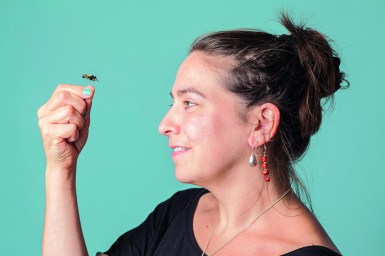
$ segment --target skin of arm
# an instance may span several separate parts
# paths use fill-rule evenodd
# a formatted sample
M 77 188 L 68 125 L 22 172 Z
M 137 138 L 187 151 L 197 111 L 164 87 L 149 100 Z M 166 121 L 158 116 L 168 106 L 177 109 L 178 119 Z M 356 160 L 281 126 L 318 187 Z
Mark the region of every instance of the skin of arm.
M 42 256 L 59 256 L 63 255 L 80 256 L 88 255 L 80 221 L 76 192 L 76 167 L 78 156 L 85 145 L 87 140 L 90 122 L 90 113 L 94 91 L 94 87 L 88 86 L 59 85 L 53 93 L 51 97 L 38 111 L 39 128 L 41 132 L 46 159 L 46 206 L 43 231 L 42 252 Z
M 56 256 L 63 255 L 81 256 L 88 255 L 82 231 L 79 214 L 76 193 L 76 170 L 66 170 L 56 167 L 47 167 L 46 172 L 46 205 L 43 238 L 43 255 L 54 255 Z

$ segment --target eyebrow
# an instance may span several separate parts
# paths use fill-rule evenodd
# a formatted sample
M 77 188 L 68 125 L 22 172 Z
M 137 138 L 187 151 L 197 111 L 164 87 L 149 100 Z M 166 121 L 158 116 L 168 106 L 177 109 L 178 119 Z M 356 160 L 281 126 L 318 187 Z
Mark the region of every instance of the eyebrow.
M 195 88 L 190 87 L 188 88 L 182 89 L 177 91 L 176 94 L 176 95 L 180 97 L 181 96 L 185 94 L 190 93 L 196 94 L 203 98 L 206 98 L 203 93 L 198 90 Z M 170 95 L 173 99 L 174 97 L 174 96 L 172 92 L 170 92 Z

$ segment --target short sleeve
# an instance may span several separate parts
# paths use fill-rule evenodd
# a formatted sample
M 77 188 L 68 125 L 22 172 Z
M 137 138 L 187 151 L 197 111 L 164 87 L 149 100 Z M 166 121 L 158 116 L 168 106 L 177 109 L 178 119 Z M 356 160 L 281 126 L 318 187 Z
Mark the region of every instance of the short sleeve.
M 105 253 L 109 256 L 131 256 L 150 255 L 157 248 L 155 248 L 162 239 L 170 224 L 175 218 L 188 204 L 191 194 L 192 189 L 178 192 L 169 199 L 163 202 L 156 207 L 153 212 L 149 214 L 145 221 L 137 227 L 125 233 L 119 237 Z

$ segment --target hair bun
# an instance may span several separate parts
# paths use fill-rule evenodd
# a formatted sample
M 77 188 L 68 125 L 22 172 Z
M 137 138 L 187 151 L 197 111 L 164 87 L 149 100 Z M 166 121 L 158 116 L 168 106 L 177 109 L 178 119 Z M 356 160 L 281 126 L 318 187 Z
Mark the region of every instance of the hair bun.
M 339 57 L 333 57 L 335 68 L 337 74 L 335 86 L 335 90 L 332 93 L 332 94 L 341 88 L 342 79 L 342 75 L 341 75 L 339 66 L 340 66 L 341 61 Z M 326 97 L 328 96 L 327 94 Z
M 304 70 L 304 79 L 306 82 L 304 91 L 301 96 L 299 110 L 299 120 L 301 124 L 303 136 L 309 136 L 317 132 L 321 124 L 322 114 L 321 99 L 331 97 L 337 90 L 341 88 L 341 84 L 344 79 L 344 73 L 340 72 L 339 66 L 341 62 L 325 36 L 319 32 L 309 28 L 305 27 L 303 23 L 295 25 L 288 15 L 283 13 L 281 16 L 281 22 L 290 33 L 291 41 L 291 46 L 300 63 Z

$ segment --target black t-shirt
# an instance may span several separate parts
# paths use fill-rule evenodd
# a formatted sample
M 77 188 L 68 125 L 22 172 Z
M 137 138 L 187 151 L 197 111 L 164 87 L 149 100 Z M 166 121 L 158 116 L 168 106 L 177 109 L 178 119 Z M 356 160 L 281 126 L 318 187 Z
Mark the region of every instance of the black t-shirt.
M 141 225 L 123 234 L 110 248 L 105 254 L 112 256 L 200 256 L 202 252 L 195 238 L 193 231 L 193 216 L 198 202 L 201 196 L 208 192 L 206 189 L 189 189 L 175 193 L 171 198 L 160 204 L 154 210 Z M 339 254 L 325 247 L 319 246 L 307 246 L 285 254 L 282 256 L 340 256 Z

